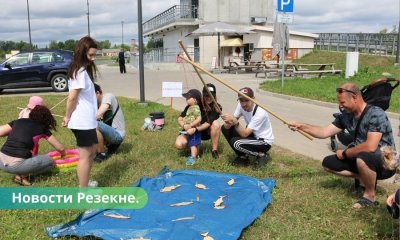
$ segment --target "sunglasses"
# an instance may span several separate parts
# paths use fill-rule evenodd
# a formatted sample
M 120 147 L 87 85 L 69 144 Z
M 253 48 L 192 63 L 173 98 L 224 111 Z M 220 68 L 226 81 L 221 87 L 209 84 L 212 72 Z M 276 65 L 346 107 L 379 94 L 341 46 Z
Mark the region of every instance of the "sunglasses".
M 346 92 L 351 93 L 355 95 L 357 94 L 353 91 L 343 88 L 336 88 L 336 93 L 342 94 L 342 93 Z

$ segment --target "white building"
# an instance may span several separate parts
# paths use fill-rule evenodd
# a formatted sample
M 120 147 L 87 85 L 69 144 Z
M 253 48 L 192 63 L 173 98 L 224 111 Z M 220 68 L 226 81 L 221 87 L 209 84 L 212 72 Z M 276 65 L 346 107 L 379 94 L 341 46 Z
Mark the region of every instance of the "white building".
M 189 34 L 203 25 L 219 21 L 242 26 L 249 27 L 256 33 L 235 37 L 241 39 L 231 44 L 231 40 L 223 41 L 234 37 L 222 36 L 221 37 L 221 57 L 225 66 L 230 61 L 235 61 L 244 62 L 244 58 L 251 54 L 251 61 L 260 61 L 271 60 L 272 44 L 272 37 L 274 17 L 274 5 L 272 0 L 181 0 L 180 5 L 176 5 L 170 8 L 147 21 L 143 25 L 144 36 L 153 38 L 161 44 L 162 48 L 158 49 L 158 57 L 160 61 L 169 62 L 175 61 L 178 54 L 183 54 L 177 41 L 181 40 L 195 61 L 206 67 L 211 67 L 212 59 L 218 56 L 217 41 L 217 36 L 193 36 Z M 313 34 L 290 31 L 290 50 L 288 55 L 288 59 L 298 58 L 313 49 L 314 45 L 314 39 L 319 36 Z M 236 43 L 241 40 L 243 43 Z

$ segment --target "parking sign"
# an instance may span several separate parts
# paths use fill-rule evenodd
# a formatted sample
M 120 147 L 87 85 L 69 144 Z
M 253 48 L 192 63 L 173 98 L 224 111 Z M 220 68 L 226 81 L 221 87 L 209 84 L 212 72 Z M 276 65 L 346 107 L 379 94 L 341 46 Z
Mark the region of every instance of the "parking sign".
M 277 0 L 277 11 L 280 12 L 293 12 L 294 0 Z

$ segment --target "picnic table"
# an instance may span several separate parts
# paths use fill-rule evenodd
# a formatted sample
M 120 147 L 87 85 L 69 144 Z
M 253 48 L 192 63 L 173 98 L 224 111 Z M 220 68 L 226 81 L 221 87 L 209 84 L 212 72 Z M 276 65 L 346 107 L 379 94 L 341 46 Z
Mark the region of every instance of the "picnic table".
M 230 71 L 235 71 L 236 75 L 238 72 L 238 70 L 243 69 L 247 72 L 251 72 L 254 70 L 257 72 L 261 70 L 259 69 L 263 69 L 266 68 L 266 64 L 263 62 L 256 62 L 244 61 L 246 62 L 241 62 L 240 64 L 237 62 L 230 62 L 228 68 L 228 73 L 232 72 Z
M 300 75 L 302 76 L 306 74 L 317 74 L 320 78 L 324 74 L 341 74 L 342 70 L 335 69 L 335 63 L 319 63 L 315 64 L 305 63 L 285 63 L 285 70 L 284 68 L 285 75 L 294 76 Z M 257 72 L 255 77 L 257 77 L 259 73 L 264 73 L 266 77 L 271 73 L 281 74 L 282 70 L 281 67 L 281 63 L 268 63 L 270 64 L 265 64 L 262 70 Z
M 326 73 L 335 74 L 339 74 L 343 71 L 341 70 L 335 69 L 335 63 L 318 63 L 314 64 L 306 63 L 288 63 L 285 67 L 285 71 L 289 69 L 291 69 L 294 76 L 299 75 L 303 76 L 305 74 L 318 74 L 319 77 Z

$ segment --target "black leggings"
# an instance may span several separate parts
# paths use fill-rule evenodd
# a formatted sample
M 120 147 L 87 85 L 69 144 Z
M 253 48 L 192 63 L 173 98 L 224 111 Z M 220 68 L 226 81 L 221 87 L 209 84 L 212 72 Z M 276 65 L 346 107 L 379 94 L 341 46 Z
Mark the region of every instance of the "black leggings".
M 358 158 L 365 162 L 365 163 L 372 171 L 376 172 L 377 176 L 377 180 L 386 179 L 391 177 L 395 174 L 395 170 L 388 170 L 384 168 L 383 163 L 381 159 L 381 153 L 379 150 L 373 153 L 367 152 L 362 152 L 357 155 L 357 157 L 353 158 L 345 159 L 341 160 L 337 158 L 336 154 L 327 156 L 323 159 L 322 166 L 336 172 L 339 172 L 345 170 L 358 174 L 359 173 L 356 160 Z
M 259 153 L 264 153 L 268 152 L 271 147 L 271 146 L 262 139 L 256 139 L 252 133 L 249 137 L 241 137 L 237 132 L 234 127 L 227 129 L 223 126 L 222 125 L 221 130 L 232 149 L 235 151 L 238 156 L 243 156 L 247 154 L 253 155 L 258 157 Z

